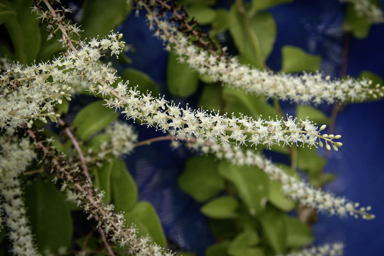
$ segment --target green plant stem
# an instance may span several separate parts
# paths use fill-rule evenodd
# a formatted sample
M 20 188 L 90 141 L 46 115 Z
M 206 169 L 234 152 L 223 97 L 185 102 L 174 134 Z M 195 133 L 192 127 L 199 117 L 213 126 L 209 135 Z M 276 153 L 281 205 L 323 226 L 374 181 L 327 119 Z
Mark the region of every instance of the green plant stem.
M 257 60 L 259 64 L 263 69 L 267 69 L 266 65 L 261 55 L 259 40 L 258 40 L 257 36 L 252 29 L 252 28 L 249 21 L 248 16 L 245 10 L 243 0 L 236 0 L 237 5 L 240 13 L 243 19 L 249 37 L 252 43 L 256 56 Z

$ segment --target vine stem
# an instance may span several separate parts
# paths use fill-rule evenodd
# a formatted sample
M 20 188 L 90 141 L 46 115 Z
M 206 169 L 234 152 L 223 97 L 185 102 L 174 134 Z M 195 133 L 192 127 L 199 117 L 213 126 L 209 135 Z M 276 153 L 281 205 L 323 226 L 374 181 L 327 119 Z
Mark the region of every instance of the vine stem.
M 257 60 L 259 64 L 263 69 L 267 69 L 266 65 L 264 61 L 261 56 L 260 45 L 257 36 L 252 29 L 248 16 L 245 10 L 243 0 L 236 0 L 236 2 L 238 6 L 239 11 L 243 19 L 243 21 L 246 27 L 246 30 L 251 41 L 256 55 Z
M 72 182 L 76 189 L 83 194 L 88 195 L 86 198 L 98 211 L 101 216 L 107 216 L 106 212 L 99 204 L 94 201 L 93 195 L 91 191 L 86 191 L 79 182 L 75 182 L 72 177 L 70 173 L 63 168 L 55 156 L 44 146 L 42 142 L 37 140 L 35 133 L 30 129 L 28 129 L 27 132 L 30 137 L 36 142 L 37 147 L 43 150 L 44 153 L 51 156 L 53 165 L 59 168 L 60 170 L 65 176 L 68 181 Z M 100 234 L 104 243 L 107 248 L 110 255 L 115 256 L 114 252 L 109 244 L 105 235 L 101 228 L 97 228 Z M 111 218 L 111 223 L 113 227 L 117 230 L 119 226 Z M 128 234 L 121 230 L 121 234 L 126 238 L 129 238 Z M 99 216 L 93 215 L 94 219 L 99 223 Z M 136 246 L 141 247 L 138 241 L 132 241 Z M 154 256 L 152 253 L 149 255 Z
M 87 167 L 85 158 L 80 147 L 78 142 L 72 132 L 69 127 L 65 127 L 65 123 L 61 118 L 57 118 L 58 122 L 58 123 L 64 130 L 67 135 L 70 139 L 75 148 L 78 153 L 83 169 L 84 175 L 89 179 L 90 179 L 90 175 L 89 175 Z

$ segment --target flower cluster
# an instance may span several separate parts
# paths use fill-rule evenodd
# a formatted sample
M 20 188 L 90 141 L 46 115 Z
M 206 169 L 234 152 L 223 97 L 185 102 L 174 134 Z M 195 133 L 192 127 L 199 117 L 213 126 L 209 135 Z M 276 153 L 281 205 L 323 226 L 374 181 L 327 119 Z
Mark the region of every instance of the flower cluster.
M 343 217 L 349 214 L 356 218 L 360 215 L 364 219 L 370 220 L 376 217 L 374 215 L 369 213 L 371 207 L 359 207 L 359 203 L 354 203 L 344 198 L 334 196 L 334 195 L 312 187 L 308 184 L 301 181 L 296 177 L 288 175 L 284 170 L 276 166 L 269 160 L 251 150 L 247 150 L 244 152 L 240 147 L 229 145 L 219 145 L 215 143 L 205 141 L 201 139 L 195 139 L 191 140 L 187 140 L 188 142 L 187 146 L 191 149 L 205 153 L 211 153 L 219 159 L 226 159 L 231 163 L 239 166 L 248 165 L 256 166 L 265 172 L 271 179 L 279 181 L 282 185 L 282 189 L 287 196 L 295 201 L 299 201 L 303 205 L 310 207 L 318 211 L 328 213 L 332 215 L 336 215 Z
M 349 101 L 362 101 L 371 96 L 375 98 L 384 96 L 384 87 L 377 85 L 372 89 L 372 81 L 364 78 L 360 80 L 349 78 L 341 80 L 337 79 L 333 80 L 328 76 L 318 73 L 314 74 L 304 73 L 300 76 L 281 73 L 276 74 L 266 70 L 258 70 L 239 63 L 236 57 L 217 56 L 214 52 L 209 52 L 194 45 L 192 40 L 179 31 L 175 25 L 167 21 L 166 18 L 160 18 L 157 12 L 148 7 L 144 2 L 142 4 L 148 12 L 147 17 L 149 26 L 152 27 L 157 23 L 157 28 L 155 35 L 162 39 L 166 45 L 167 50 L 172 49 L 178 56 L 178 60 L 183 63 L 187 63 L 201 75 L 210 77 L 214 81 L 221 81 L 225 85 L 243 90 L 252 93 L 265 95 L 268 97 L 300 103 L 310 103 L 319 104 L 324 102 L 329 103 Z
M 333 141 L 340 138 L 340 135 L 335 136 L 321 135 L 320 131 L 326 128 L 323 125 L 320 129 L 309 120 L 300 120 L 300 122 L 290 116 L 284 121 L 278 118 L 274 119 L 265 120 L 260 117 L 256 120 L 248 116 L 235 117 L 234 115 L 230 118 L 225 115 L 220 115 L 214 112 L 210 113 L 203 110 L 193 110 L 188 107 L 182 108 L 177 105 L 173 102 L 169 102 L 162 97 L 154 98 L 148 93 L 147 95 L 142 95 L 132 87 L 127 90 L 126 85 L 121 83 L 120 86 L 124 89 L 112 89 L 100 91 L 100 87 L 94 91 L 105 96 L 115 96 L 106 101 L 108 107 L 117 109 L 124 108 L 122 112 L 129 119 L 140 120 L 142 124 L 155 128 L 164 132 L 172 131 L 179 139 L 190 138 L 201 138 L 207 141 L 222 144 L 232 143 L 250 145 L 266 144 L 269 148 L 273 145 L 299 145 L 316 146 L 318 142 L 322 145 L 321 138 L 325 142 L 327 149 L 331 149 L 331 145 L 335 150 L 343 144 L 340 142 Z
M 105 141 L 101 146 L 101 150 L 104 154 L 110 151 L 114 156 L 119 157 L 126 154 L 130 154 L 133 151 L 134 145 L 137 141 L 138 135 L 134 130 L 133 126 L 132 126 L 120 121 L 116 121 L 116 122 L 106 128 L 105 134 L 109 136 L 110 140 Z
M 0 136 L 0 195 L 4 198 L 3 207 L 6 215 L 5 218 L 5 222 L 8 229 L 8 236 L 12 244 L 12 252 L 16 255 L 38 255 L 33 243 L 33 238 L 31 230 L 28 224 L 28 220 L 26 214 L 26 209 L 23 200 L 21 187 L 19 177 L 25 170 L 26 168 L 35 157 L 35 154 L 31 147 L 29 140 L 26 137 L 18 141 L 14 134 L 14 129 L 8 129 L 4 135 Z
M 349 2 L 353 4 L 355 10 L 358 15 L 358 16 L 367 18 L 367 20 L 371 23 L 383 23 L 384 21 L 384 15 L 380 8 L 377 6 L 373 4 L 368 0 L 338 0 L 341 2 Z
M 313 255 L 320 256 L 331 256 L 342 255 L 343 253 L 343 249 L 344 245 L 341 243 L 336 243 L 332 244 L 325 244 L 321 246 L 308 248 L 301 251 L 297 252 L 290 253 L 284 256 L 315 256 Z M 279 255 L 277 256 L 281 256 L 283 255 Z
M 23 66 L 19 64 L 15 64 L 12 68 L 0 76 L 0 128 L 13 127 L 19 127 L 26 122 L 29 126 L 33 124 L 33 120 L 38 119 L 47 123 L 47 116 L 54 122 L 58 116 L 54 111 L 55 105 L 62 103 L 63 97 L 71 101 L 70 86 L 76 82 L 84 85 L 82 77 L 87 76 L 88 82 L 92 81 L 96 82 L 101 79 L 105 79 L 110 85 L 116 80 L 116 76 L 111 70 L 108 65 L 100 65 L 98 62 L 104 50 L 110 49 L 112 54 L 119 54 L 123 49 L 124 43 L 120 42 L 121 34 L 112 33 L 108 37 L 99 41 L 94 39 L 87 43 L 80 43 L 80 50 L 68 50 L 64 56 L 57 57 L 54 61 L 30 66 Z M 84 88 L 80 88 L 76 91 L 82 90 Z

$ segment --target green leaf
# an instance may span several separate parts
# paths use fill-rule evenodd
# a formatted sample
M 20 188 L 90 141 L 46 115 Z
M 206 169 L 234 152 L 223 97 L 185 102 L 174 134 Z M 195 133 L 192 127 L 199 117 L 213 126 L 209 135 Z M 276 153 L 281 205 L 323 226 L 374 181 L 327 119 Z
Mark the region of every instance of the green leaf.
M 267 239 L 268 243 L 272 248 L 275 254 L 286 254 L 287 238 L 287 234 L 286 217 L 285 213 L 270 205 L 267 205 L 265 211 L 261 214 L 259 218 L 264 234 Z
M 275 180 L 270 180 L 269 189 L 269 199 L 272 204 L 280 209 L 284 211 L 289 211 L 293 210 L 295 206 L 294 202 L 286 197 L 284 192 L 283 192 L 281 183 Z
M 258 96 L 247 94 L 243 92 L 233 88 L 225 87 L 223 91 L 225 102 L 225 112 L 232 113 L 241 113 L 245 115 L 254 117 L 255 118 L 259 117 L 260 115 L 265 116 L 277 116 L 279 112 L 269 104 L 264 96 Z
M 91 138 L 87 143 L 87 146 L 88 148 L 92 148 L 93 152 L 101 152 L 100 146 L 106 141 L 111 141 L 111 136 L 104 133 L 102 133 L 97 135 L 96 135 Z
M 232 234 L 236 234 L 238 231 L 238 223 L 237 225 L 236 219 L 213 219 L 209 218 L 208 221 L 208 225 L 211 232 L 213 236 L 217 239 L 224 237 L 232 236 Z
M 285 73 L 290 73 L 306 71 L 311 72 L 315 72 L 320 69 L 321 61 L 321 56 L 309 54 L 297 47 L 291 46 L 284 46 L 282 49 L 283 66 L 281 71 Z
M 154 240 L 152 241 L 164 248 L 167 246 L 166 240 L 160 221 L 154 208 L 149 202 L 138 202 L 131 212 L 124 214 L 130 218 L 136 225 L 139 230 L 139 234 L 144 235 L 148 235 Z
M 56 107 L 57 111 L 56 112 L 61 115 L 63 114 L 67 114 L 67 113 L 69 109 L 69 104 L 67 100 L 66 99 L 62 99 L 62 103 L 61 104 L 57 104 Z
M 202 5 L 196 4 L 188 8 L 189 19 L 190 17 L 190 20 L 193 16 L 199 23 L 199 24 L 203 25 L 211 23 L 214 20 L 215 16 L 215 10 L 212 9 L 205 5 Z
M 292 2 L 292 0 L 262 0 L 264 1 L 256 0 L 252 0 L 252 6 L 250 11 L 250 15 L 251 17 L 256 13 L 261 10 L 269 8 L 282 3 Z
M 11 18 L 11 17 L 16 15 L 16 12 L 11 8 L 8 5 L 4 4 L 0 4 L 0 25 L 7 21 L 7 20 Z
M 300 247 L 307 246 L 313 243 L 314 241 L 314 236 L 312 235 L 310 227 L 300 221 L 299 219 L 287 216 L 286 215 L 287 233 L 287 246 L 292 247 Z
M 59 41 L 54 38 L 50 39 L 52 40 L 47 40 L 48 36 L 50 33 L 46 31 L 47 25 L 43 24 L 39 26 L 39 27 L 42 39 L 41 42 L 41 47 L 39 52 L 36 58 L 37 61 L 41 61 L 45 62 L 49 60 L 52 60 L 52 57 L 57 53 L 63 50 L 62 45 Z M 56 31 L 56 36 L 60 38 L 62 34 L 61 35 L 61 31 Z
M 248 62 L 242 64 L 251 64 L 259 68 L 263 68 L 262 63 L 260 63 L 260 59 L 265 60 L 269 55 L 273 48 L 276 36 L 276 25 L 272 15 L 268 13 L 262 13 L 249 17 L 250 29 L 245 25 L 244 17 L 238 10 L 237 4 L 231 8 L 230 14 L 232 17 L 233 21 L 230 27 L 230 32 L 232 36 L 240 54 Z
M 150 91 L 152 95 L 152 96 L 156 96 L 160 93 L 159 88 L 157 84 L 146 74 L 138 70 L 132 68 L 129 68 L 125 69 L 122 75 L 122 79 L 125 80 L 129 80 L 129 86 L 134 87 L 138 86 L 137 89 L 143 94 L 144 94 L 148 91 Z
M 171 51 L 168 58 L 167 73 L 167 85 L 168 89 L 172 95 L 178 97 L 185 98 L 193 94 L 197 90 L 198 84 L 198 73 L 192 70 L 187 63 L 180 63 L 177 59 L 177 55 Z
M 129 212 L 135 205 L 137 201 L 138 195 L 138 190 L 136 185 L 132 177 L 129 172 L 128 172 L 124 162 L 121 160 L 116 158 L 112 161 L 113 167 L 110 178 L 111 187 L 111 191 L 114 205 L 117 212 L 120 211 Z
M 263 256 L 264 254 L 263 249 L 261 248 L 254 248 L 253 246 L 259 243 L 260 239 L 257 233 L 252 229 L 246 229 L 246 230 L 236 236 L 237 237 L 233 240 L 228 249 L 228 253 L 231 255 L 236 256 Z
M 384 81 L 382 77 L 372 72 L 368 71 L 363 71 L 359 74 L 359 78 L 367 78 L 371 80 L 372 80 L 372 88 L 374 88 L 377 84 L 384 85 Z
M 30 11 L 31 3 L 29 0 L 13 0 L 9 2 L 5 0 L 1 0 L 0 2 L 5 8 L 12 9 L 17 15 L 8 15 L 8 19 L 5 23 L 8 33 L 12 41 L 15 54 L 15 60 L 16 60 L 23 64 L 31 64 L 35 59 L 40 49 L 41 39 L 40 31 L 38 26 L 39 22 L 36 15 Z
M 297 165 L 300 170 L 317 175 L 323 168 L 325 164 L 325 160 L 320 156 L 318 155 L 317 150 L 316 148 L 306 148 L 298 147 L 297 150 Z
M 325 124 L 329 124 L 330 122 L 330 118 L 324 114 L 321 110 L 315 108 L 315 107 L 303 105 L 299 105 L 296 109 L 296 116 L 298 120 L 303 119 L 301 120 L 306 120 L 307 117 L 312 121 L 317 124 L 320 125 Z
M 219 33 L 228 29 L 231 25 L 233 21 L 232 17 L 228 12 L 227 10 L 223 9 L 217 9 L 215 15 L 215 16 L 212 22 L 212 26 L 213 30 L 210 32 L 213 36 Z
M 211 201 L 207 203 L 201 208 L 201 212 L 207 216 L 213 218 L 219 219 L 236 218 L 237 216 L 236 209 L 237 209 L 239 205 L 237 201 L 237 200 L 232 197 L 228 196 L 225 196 L 218 198 Z
M 218 84 L 206 84 L 204 87 L 199 100 L 198 105 L 200 107 L 211 111 L 215 109 L 216 110 L 220 109 L 219 87 Z
M 206 249 L 205 256 L 229 256 L 229 254 L 227 252 L 228 247 L 229 245 L 229 241 L 227 240 L 225 240 L 218 244 L 214 244 L 210 246 Z
M 182 190 L 184 191 L 194 198 L 197 202 L 202 202 L 214 196 L 224 189 L 224 180 L 218 173 L 218 161 L 216 161 L 214 157 L 210 156 L 196 156 L 189 159 L 186 164 L 185 168 L 183 172 L 178 179 L 178 183 Z
M 72 128 L 77 130 L 74 131 L 78 137 L 82 140 L 87 140 L 90 136 L 99 131 L 103 129 L 110 124 L 117 118 L 119 114 L 115 113 L 114 110 L 108 108 L 104 105 L 104 101 L 97 101 L 88 105 L 81 110 L 79 112 L 76 116 L 72 124 Z
M 250 229 L 259 230 L 261 229 L 260 224 L 257 218 L 255 218 L 255 216 L 250 214 L 250 212 L 248 208 L 243 201 L 242 201 L 238 210 L 239 214 L 237 225 L 237 230 L 239 229 L 239 225 L 243 230 Z
M 196 254 L 189 252 L 182 251 L 178 251 L 177 253 L 176 251 L 176 256 L 198 256 Z
M 344 22 L 342 27 L 345 32 L 347 32 L 351 33 L 357 38 L 362 39 L 366 38 L 369 32 L 371 25 L 371 23 L 364 17 L 360 17 L 355 10 L 354 5 L 351 3 L 347 3 L 347 9 Z
M 184 6 L 187 5 L 192 4 L 205 5 L 210 6 L 215 4 L 216 2 L 216 0 L 177 0 L 179 6 L 184 5 Z
M 132 9 L 132 5 L 133 1 L 119 0 L 108 1 L 102 0 L 85 0 L 83 7 L 83 12 L 82 25 L 81 29 L 84 30 L 82 36 L 87 38 L 98 36 L 101 38 L 106 36 L 120 24 L 124 21 Z
M 69 208 L 68 208 L 65 200 L 57 189 L 52 183 L 38 180 L 25 188 L 25 199 L 27 211 L 32 225 L 32 231 L 36 238 L 36 245 L 41 253 L 48 249 L 54 254 L 61 247 L 71 248 L 72 236 L 72 222 Z
M 243 166 L 241 167 L 229 164 L 223 160 L 219 165 L 219 172 L 223 177 L 227 179 L 234 184 L 241 198 L 246 204 L 251 215 L 260 214 L 264 209 L 268 198 L 269 188 L 269 178 L 263 171 L 256 167 L 251 167 Z
M 0 232 L 0 244 L 2 242 L 6 235 L 6 231 L 4 227 L 5 226 L 2 226 Z
M 114 162 L 112 161 L 104 160 L 101 167 L 96 167 L 94 172 L 95 176 L 95 184 L 97 188 L 99 188 L 100 191 L 104 191 L 105 193 L 103 198 L 103 202 L 107 204 L 109 203 L 111 199 L 110 178 L 112 170 L 114 167 Z

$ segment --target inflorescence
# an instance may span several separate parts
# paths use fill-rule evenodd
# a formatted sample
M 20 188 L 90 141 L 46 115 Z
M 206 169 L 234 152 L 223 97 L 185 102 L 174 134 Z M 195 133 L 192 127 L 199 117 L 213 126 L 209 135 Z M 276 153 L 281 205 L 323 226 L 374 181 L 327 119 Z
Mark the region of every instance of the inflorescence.
M 239 63 L 236 57 L 230 57 L 222 54 L 218 55 L 213 50 L 209 51 L 205 50 L 211 44 L 203 45 L 197 40 L 191 40 L 192 36 L 188 35 L 193 33 L 185 26 L 181 27 L 188 32 L 183 31 L 174 21 L 178 21 L 181 15 L 176 15 L 173 9 L 173 16 L 169 19 L 164 15 L 160 15 L 153 5 L 149 5 L 143 1 L 139 1 L 141 6 L 147 10 L 147 15 L 148 25 L 151 29 L 155 30 L 154 34 L 164 42 L 166 50 L 172 50 L 178 55 L 178 60 L 182 63 L 187 63 L 202 76 L 208 76 L 214 82 L 221 81 L 224 85 L 243 90 L 247 92 L 264 95 L 268 97 L 300 103 L 310 103 L 319 104 L 324 102 L 329 103 L 349 101 L 361 101 L 366 100 L 369 96 L 375 98 L 384 96 L 384 87 L 378 85 L 372 85 L 372 81 L 365 78 L 358 80 L 351 78 L 346 78 L 342 80 L 337 79 L 333 80 L 328 76 L 318 73 L 314 74 L 304 73 L 300 76 L 281 73 L 276 74 L 266 70 L 259 70 Z M 197 47 L 195 41 L 199 42 Z M 159 2 L 157 5 L 162 6 Z M 198 35 L 199 38 L 203 37 Z

